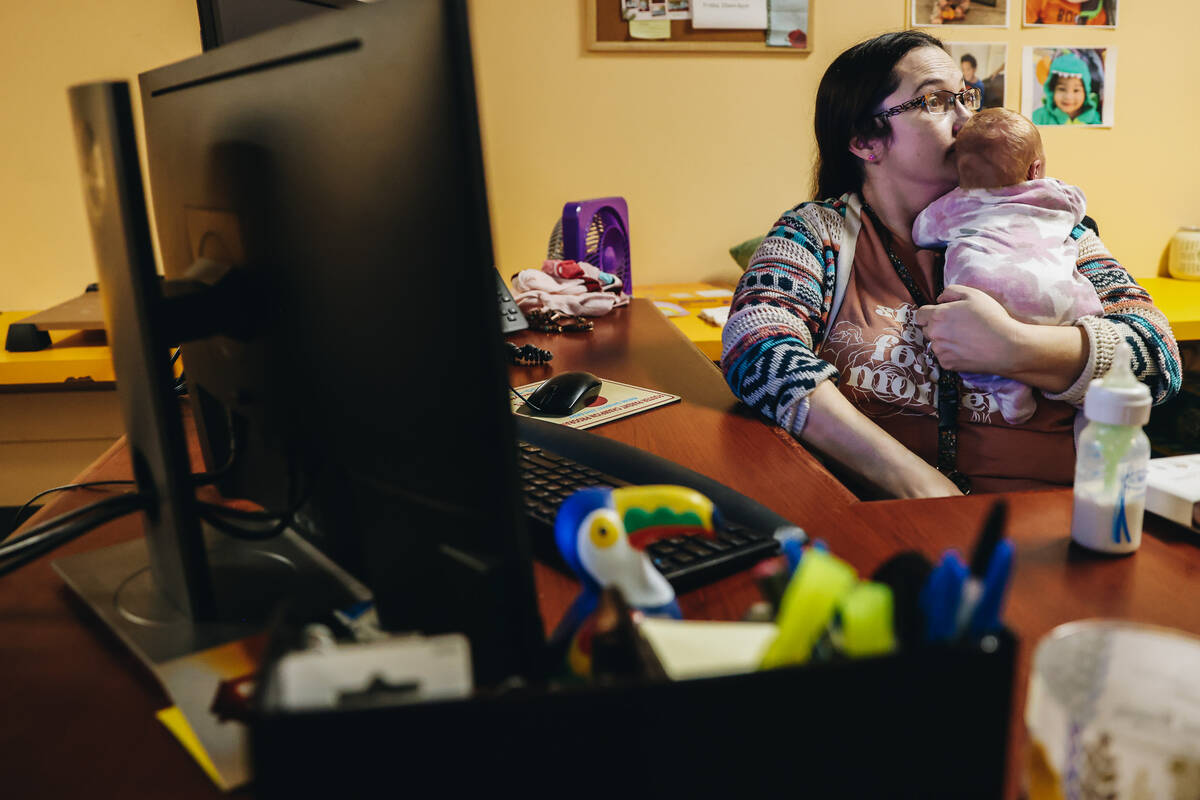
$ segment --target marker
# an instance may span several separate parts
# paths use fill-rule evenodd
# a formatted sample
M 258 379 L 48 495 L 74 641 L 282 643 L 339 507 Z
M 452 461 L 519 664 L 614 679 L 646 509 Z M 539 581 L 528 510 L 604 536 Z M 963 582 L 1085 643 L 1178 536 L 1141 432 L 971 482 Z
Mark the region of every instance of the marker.
M 930 574 L 929 579 L 920 595 L 920 605 L 925 613 L 925 639 L 930 642 L 943 642 L 952 639 L 955 634 L 956 617 L 968 572 L 957 552 L 949 549 L 944 554 L 941 561 Z

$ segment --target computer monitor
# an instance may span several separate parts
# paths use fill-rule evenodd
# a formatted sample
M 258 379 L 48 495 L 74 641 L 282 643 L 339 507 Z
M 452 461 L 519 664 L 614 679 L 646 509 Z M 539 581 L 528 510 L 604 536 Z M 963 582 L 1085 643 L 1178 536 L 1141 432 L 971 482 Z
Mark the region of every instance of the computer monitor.
M 359 5 L 370 0 L 196 0 L 200 26 L 202 47 L 205 51 L 290 23 L 332 10 Z
M 466 632 L 477 675 L 484 682 L 512 674 L 535 675 L 540 669 L 542 633 L 517 488 L 513 423 L 509 409 L 465 6 L 463 0 L 397 0 L 306 20 L 140 76 L 153 207 L 168 292 L 146 291 L 154 343 L 145 359 L 166 359 L 171 330 L 180 341 L 198 430 L 210 468 L 236 453 L 220 486 L 227 497 L 244 497 L 295 516 L 303 539 L 371 588 L 383 627 L 394 631 Z M 203 581 L 200 568 L 154 576 L 169 583 Z M 187 553 L 197 537 L 189 522 L 173 531 Z M 114 360 L 123 346 L 122 320 L 115 320 Z M 157 475 L 147 475 L 150 490 L 163 492 Z M 188 500 L 179 500 L 184 518 L 193 519 Z

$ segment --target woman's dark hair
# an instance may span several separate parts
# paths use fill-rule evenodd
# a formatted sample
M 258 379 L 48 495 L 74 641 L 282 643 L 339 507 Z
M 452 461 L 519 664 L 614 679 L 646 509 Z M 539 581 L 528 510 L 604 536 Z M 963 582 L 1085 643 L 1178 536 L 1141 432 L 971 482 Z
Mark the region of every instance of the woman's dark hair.
M 862 187 L 862 161 L 849 151 L 849 144 L 854 137 L 888 137 L 891 131 L 889 122 L 874 117 L 881 102 L 897 88 L 899 81 L 893 68 L 909 51 L 921 47 L 946 48 L 939 39 L 921 31 L 908 30 L 884 34 L 851 47 L 836 58 L 826 71 L 817 90 L 814 122 L 818 152 L 814 172 L 814 199 L 833 198 L 848 192 L 860 192 Z

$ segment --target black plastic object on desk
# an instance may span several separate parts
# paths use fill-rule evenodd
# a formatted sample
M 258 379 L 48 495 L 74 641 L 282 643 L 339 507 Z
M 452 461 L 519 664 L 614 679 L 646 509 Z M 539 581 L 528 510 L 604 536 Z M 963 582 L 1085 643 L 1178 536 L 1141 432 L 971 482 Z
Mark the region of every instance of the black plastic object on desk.
M 501 327 L 502 333 L 506 334 L 528 329 L 528 322 L 517 305 L 498 270 L 496 274 L 497 284 L 497 292 L 501 321 Z
M 519 442 L 519 469 L 525 494 L 524 505 L 532 548 L 537 558 L 559 569 L 567 570 L 555 543 L 554 522 L 560 503 L 575 490 L 588 486 L 615 487 L 640 484 L 672 484 L 690 487 L 710 498 L 718 510 L 721 520 L 714 539 L 700 536 L 680 536 L 654 542 L 647 549 L 653 563 L 679 593 L 709 584 L 778 553 L 780 545 L 773 535 L 781 528 L 802 536 L 794 524 L 759 503 L 714 480 L 638 448 L 561 425 L 519 416 L 515 417 Z
M 324 712 L 290 712 L 264 707 L 251 724 L 256 796 L 266 799 L 317 795 L 358 796 L 400 776 L 422 776 L 445 797 L 494 792 L 496 785 L 510 785 L 527 797 L 573 794 L 588 797 L 782 797 L 792 795 L 857 798 L 1004 798 L 1016 641 L 1006 630 L 979 641 L 915 648 L 880 657 L 803 665 L 723 677 L 678 681 L 636 681 L 608 686 L 531 687 L 459 700 L 350 708 Z M 586 742 L 621 742 L 620 748 L 589 748 Z

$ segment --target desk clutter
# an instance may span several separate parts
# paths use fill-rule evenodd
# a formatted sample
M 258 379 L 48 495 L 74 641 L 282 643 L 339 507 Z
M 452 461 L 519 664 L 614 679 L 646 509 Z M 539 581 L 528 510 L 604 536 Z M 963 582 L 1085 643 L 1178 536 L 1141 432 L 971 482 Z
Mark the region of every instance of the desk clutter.
M 516 782 L 533 794 L 585 783 L 589 795 L 639 788 L 711 796 L 714 791 L 748 796 L 790 785 L 784 763 L 803 773 L 805 788 L 819 796 L 890 796 L 919 786 L 921 796 L 1001 796 L 1015 643 L 999 622 L 999 608 L 1011 564 L 1011 545 L 1002 538 L 1003 505 L 992 512 L 972 554 L 970 570 L 957 583 L 937 578 L 939 569 L 913 553 L 901 554 L 870 580 L 860 580 L 852 567 L 794 528 L 780 531 L 785 554 L 758 575 L 773 620 L 741 623 L 681 621 L 673 590 L 652 567 L 648 549 L 685 531 L 710 535 L 721 512 L 706 496 L 680 486 L 639 486 L 610 490 L 582 489 L 565 502 L 555 526 L 559 547 L 581 583 L 580 595 L 560 622 L 547 650 L 549 683 L 462 689 L 471 672 L 462 640 L 407 638 L 391 649 L 386 669 L 354 668 L 355 686 L 321 668 L 322 651 L 348 662 L 382 652 L 386 645 L 311 641 L 265 665 L 260 709 L 252 729 L 257 791 L 265 797 L 329 790 L 415 764 L 442 776 L 442 789 L 454 792 Z M 336 688 L 294 685 L 302 671 L 306 681 L 336 682 Z M 939 614 L 951 619 L 948 630 L 935 633 L 932 619 Z M 917 619 L 917 626 L 901 631 L 900 618 Z M 354 764 L 354 775 L 324 766 Z M 456 688 L 428 675 L 453 675 Z M 673 767 L 648 771 L 649 762 Z M 296 762 L 318 765 L 298 772 Z

